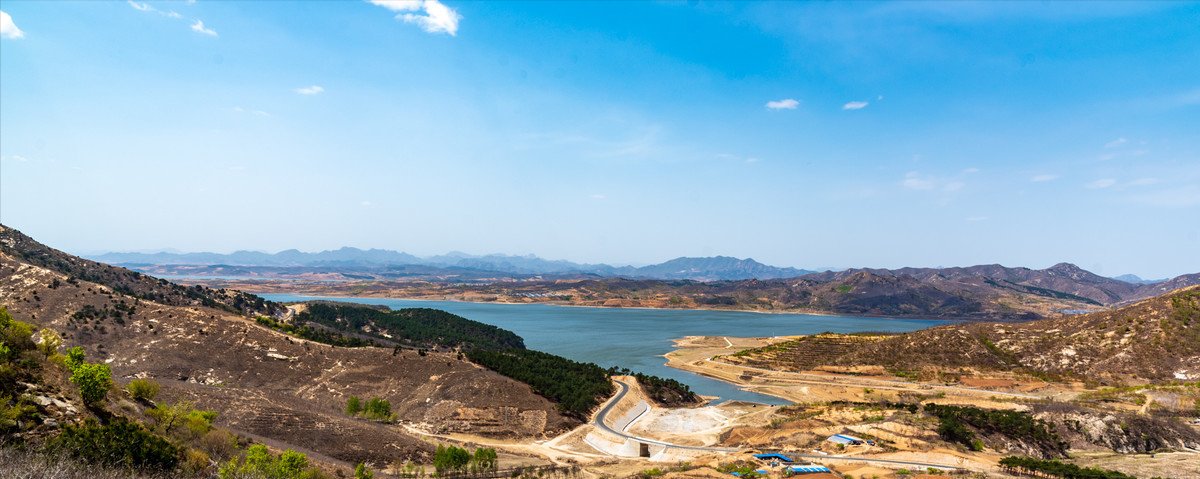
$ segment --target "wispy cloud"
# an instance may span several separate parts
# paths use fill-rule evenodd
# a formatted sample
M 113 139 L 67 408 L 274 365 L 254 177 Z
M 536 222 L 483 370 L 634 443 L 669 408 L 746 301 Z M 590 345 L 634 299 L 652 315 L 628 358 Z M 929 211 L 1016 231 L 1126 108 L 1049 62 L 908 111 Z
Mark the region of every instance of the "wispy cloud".
M 969 167 L 971 168 L 967 168 L 962 171 L 965 174 L 972 174 L 979 173 L 981 169 L 974 167 Z
M 1127 139 L 1123 137 L 1112 140 L 1104 145 L 1105 148 L 1115 148 L 1123 145 L 1129 142 Z
M 1103 189 L 1108 188 L 1113 186 L 1118 182 L 1114 179 L 1110 178 L 1106 178 L 1104 179 L 1098 179 L 1087 184 L 1086 187 L 1092 189 Z
M 371 201 L 367 200 L 364 200 L 360 202 L 360 206 L 365 207 L 369 207 L 373 206 L 373 203 Z
M 796 109 L 799 105 L 799 101 L 791 98 L 769 101 L 765 105 L 767 109 L 776 110 L 781 110 L 785 109 L 790 110 Z
M 1131 196 L 1129 200 L 1133 202 L 1152 206 L 1167 207 L 1188 207 L 1200 205 L 1200 187 L 1193 185 L 1189 185 L 1183 187 L 1168 189 Z
M 985 221 L 989 219 L 987 216 L 973 216 L 965 218 L 966 221 L 971 222 L 976 222 Z
M 959 191 L 966 187 L 966 183 L 961 180 L 961 175 L 946 177 L 922 174 L 916 171 L 909 171 L 902 179 L 900 183 L 903 188 L 916 191 L 938 191 L 946 193 L 951 193 Z
M 1059 175 L 1051 174 L 1039 174 L 1030 178 L 1030 181 L 1035 182 L 1046 182 L 1055 180 L 1059 178 Z
M 30 161 L 29 158 L 25 157 L 21 155 L 9 155 L 7 156 L 0 156 L 0 161 L 13 161 L 25 163 Z
M 251 114 L 257 116 L 270 116 L 270 114 L 266 112 L 261 110 L 249 109 L 238 106 L 233 108 L 234 112 Z
M 24 33 L 21 29 L 17 27 L 12 18 L 9 14 L 3 11 L 0 11 L 0 37 L 10 39 L 19 39 L 24 37 Z
M 181 19 L 182 15 L 175 11 L 171 10 L 160 10 L 147 3 L 141 2 L 137 2 L 133 0 L 127 0 L 127 3 L 136 10 L 148 13 L 155 13 L 167 17 L 175 19 Z
M 404 22 L 417 25 L 429 33 L 446 33 L 452 36 L 456 36 L 459 22 L 462 17 L 454 10 L 436 0 L 368 0 L 371 4 L 383 7 L 394 12 L 399 12 L 395 18 Z
M 197 20 L 190 26 L 191 30 L 208 36 L 217 37 L 218 33 L 214 30 L 210 28 L 207 28 L 201 20 Z
M 743 162 L 747 164 L 752 164 L 757 163 L 761 161 L 761 159 L 756 157 L 743 157 L 743 156 L 726 153 L 722 153 L 715 156 L 720 159 L 727 160 L 738 161 Z
M 863 101 L 851 101 L 844 104 L 842 108 L 844 110 L 860 110 L 867 107 L 869 104 L 869 102 Z
M 589 196 L 589 197 L 594 200 L 603 200 L 607 199 L 606 195 L 602 194 L 593 194 Z
M 912 190 L 932 190 L 937 188 L 937 181 L 931 177 L 923 176 L 916 171 L 907 173 L 901 183 L 902 187 Z
M 1157 184 L 1162 181 L 1157 178 L 1146 177 L 1136 179 L 1128 183 L 1131 186 L 1147 186 Z
M 293 90 L 296 93 L 303 95 L 316 95 L 324 92 L 324 88 L 318 85 L 312 85 L 310 86 L 297 88 Z

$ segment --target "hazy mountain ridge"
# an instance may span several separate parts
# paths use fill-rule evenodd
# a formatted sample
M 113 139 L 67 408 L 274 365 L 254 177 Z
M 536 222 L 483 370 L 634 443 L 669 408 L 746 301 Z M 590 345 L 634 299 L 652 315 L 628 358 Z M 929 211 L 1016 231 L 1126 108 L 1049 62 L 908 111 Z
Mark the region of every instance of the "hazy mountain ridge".
M 687 279 L 703 281 L 750 279 L 771 279 L 793 277 L 814 272 L 795 268 L 770 266 L 751 259 L 741 259 L 723 256 L 709 257 L 680 257 L 658 264 L 639 267 L 601 264 L 584 264 L 563 260 L 550 260 L 531 255 L 473 255 L 457 252 L 423 258 L 397 251 L 376 249 L 364 250 L 351 247 L 344 247 L 336 250 L 307 253 L 292 249 L 272 254 L 252 251 L 238 251 L 230 254 L 208 253 L 107 253 L 91 256 L 96 261 L 135 267 L 171 265 L 257 267 L 334 267 L 379 270 L 405 266 L 421 266 L 441 268 L 452 268 L 517 275 L 544 275 L 618 277 L 662 279 Z

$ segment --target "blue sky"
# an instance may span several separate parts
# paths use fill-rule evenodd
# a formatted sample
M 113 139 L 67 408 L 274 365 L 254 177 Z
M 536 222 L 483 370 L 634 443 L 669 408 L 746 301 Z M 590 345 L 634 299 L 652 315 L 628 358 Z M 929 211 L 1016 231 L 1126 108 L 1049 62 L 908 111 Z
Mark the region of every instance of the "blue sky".
M 1065 260 L 1100 273 L 1165 277 L 1200 269 L 1200 4 L 1179 2 L 834 3 L 440 2 L 34 2 L 3 0 L 0 22 L 0 220 L 51 245 L 75 252 L 169 248 L 212 251 L 380 247 L 428 255 L 452 250 L 527 254 L 589 262 L 652 263 L 683 255 L 731 255 L 798 267 L 943 266 L 991 263 L 1040 268 Z

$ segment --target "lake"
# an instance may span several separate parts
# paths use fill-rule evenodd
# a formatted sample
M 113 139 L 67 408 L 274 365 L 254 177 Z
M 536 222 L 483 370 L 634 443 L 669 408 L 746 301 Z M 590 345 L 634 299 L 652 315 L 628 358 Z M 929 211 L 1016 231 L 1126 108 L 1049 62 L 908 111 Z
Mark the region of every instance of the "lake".
M 741 390 L 731 384 L 666 366 L 663 355 L 673 349 L 673 340 L 686 336 L 720 336 L 755 337 L 835 332 L 844 333 L 870 331 L 887 332 L 906 332 L 948 323 L 937 320 L 877 318 L 799 314 L 773 314 L 731 311 L 602 308 L 533 304 L 471 303 L 463 302 L 372 298 L 319 297 L 283 294 L 260 294 L 263 298 L 283 302 L 319 299 L 389 306 L 394 309 L 419 307 L 441 309 L 464 317 L 510 330 L 524 338 L 527 347 L 580 361 L 596 363 L 604 367 L 619 366 L 654 375 L 675 379 L 688 385 L 698 394 L 716 396 L 722 400 L 741 400 L 777 405 L 790 403 L 782 399 Z

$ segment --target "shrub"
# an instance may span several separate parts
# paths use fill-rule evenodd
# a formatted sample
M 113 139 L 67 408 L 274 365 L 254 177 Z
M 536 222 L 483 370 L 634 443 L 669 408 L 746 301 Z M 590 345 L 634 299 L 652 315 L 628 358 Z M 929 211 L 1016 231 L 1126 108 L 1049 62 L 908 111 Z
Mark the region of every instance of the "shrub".
M 160 389 L 160 385 L 155 381 L 147 379 L 134 379 L 127 384 L 126 389 L 132 398 L 141 401 L 152 401 L 156 396 Z
M 363 408 L 362 415 L 366 418 L 376 420 L 392 420 L 392 415 L 390 407 L 390 402 L 385 399 L 379 398 L 371 398 Z
M 64 361 L 69 371 L 73 371 L 85 362 L 86 356 L 84 349 L 80 346 L 75 346 L 67 350 Z
M 345 411 L 347 415 L 354 416 L 358 414 L 362 411 L 361 399 L 356 396 L 350 396 L 347 400 Z
M 159 432 L 189 439 L 201 437 L 212 431 L 212 424 L 217 416 L 217 412 L 213 411 L 195 409 L 191 402 L 180 402 L 173 405 L 169 404 L 161 404 L 146 411 L 146 415 L 154 419 Z
M 287 450 L 277 457 L 272 455 L 264 445 L 254 444 L 247 448 L 244 457 L 232 459 L 221 467 L 218 472 L 219 479 L 253 478 L 258 479 L 311 479 L 322 478 L 326 476 L 318 469 L 309 465 L 307 458 L 303 453 Z
M 374 473 L 370 469 L 366 467 L 364 463 L 358 463 L 355 468 L 354 475 L 355 479 L 374 479 Z
M 466 449 L 459 448 L 455 446 L 447 446 L 439 445 L 436 450 L 434 458 L 434 466 L 437 474 L 441 475 L 450 472 L 464 469 L 469 463 L 472 456 Z
M 64 454 L 89 463 L 140 470 L 156 470 L 169 471 L 174 469 L 179 462 L 180 449 L 164 439 L 148 431 L 138 424 L 119 419 L 107 425 L 100 425 L 92 419 L 80 426 L 66 425 L 60 435 L 50 441 L 49 446 L 52 451 Z
M 69 380 L 78 387 L 82 398 L 86 404 L 93 405 L 105 399 L 108 391 L 112 386 L 112 377 L 110 368 L 106 364 L 92 363 L 84 363 L 74 368 Z
M 45 328 L 40 331 L 40 341 L 38 344 L 38 348 L 44 355 L 47 359 L 58 352 L 58 348 L 62 345 L 62 337 L 55 331 L 49 328 Z

